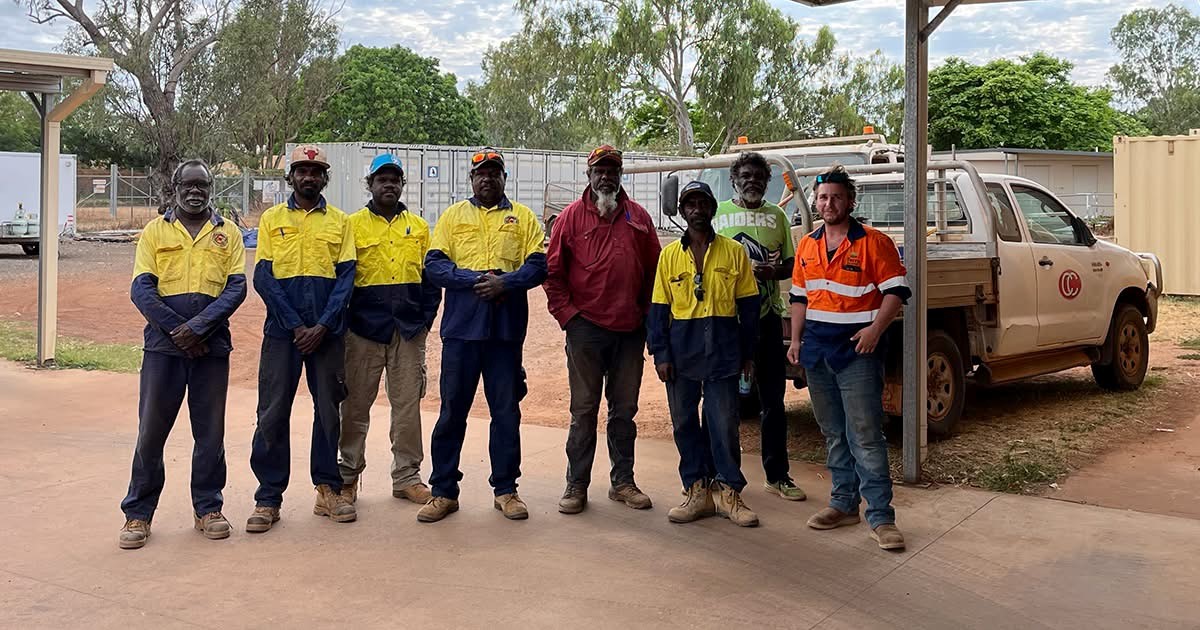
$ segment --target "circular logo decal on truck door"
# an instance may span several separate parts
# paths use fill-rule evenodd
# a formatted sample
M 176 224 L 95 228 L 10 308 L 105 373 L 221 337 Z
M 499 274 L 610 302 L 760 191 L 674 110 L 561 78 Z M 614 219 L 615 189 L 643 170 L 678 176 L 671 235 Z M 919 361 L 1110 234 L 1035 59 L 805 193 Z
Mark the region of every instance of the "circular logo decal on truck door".
M 1079 296 L 1082 290 L 1082 280 L 1080 275 L 1073 270 L 1068 269 L 1062 273 L 1059 279 L 1058 286 L 1061 295 L 1068 300 L 1072 300 Z

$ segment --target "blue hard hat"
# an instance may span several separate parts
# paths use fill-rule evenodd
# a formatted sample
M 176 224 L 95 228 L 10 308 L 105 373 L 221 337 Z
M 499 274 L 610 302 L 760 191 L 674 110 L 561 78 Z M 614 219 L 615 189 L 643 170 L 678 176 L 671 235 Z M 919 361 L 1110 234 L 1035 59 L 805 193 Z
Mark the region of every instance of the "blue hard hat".
M 372 176 L 385 167 L 393 167 L 403 174 L 404 172 L 401 160 L 391 153 L 383 153 L 378 155 L 372 160 L 368 174 L 368 176 Z

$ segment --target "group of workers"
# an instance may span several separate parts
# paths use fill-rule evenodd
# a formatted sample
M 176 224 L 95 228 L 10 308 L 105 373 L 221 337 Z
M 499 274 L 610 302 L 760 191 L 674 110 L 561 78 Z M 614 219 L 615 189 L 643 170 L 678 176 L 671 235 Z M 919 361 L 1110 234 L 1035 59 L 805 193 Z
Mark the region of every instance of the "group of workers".
M 527 292 L 543 284 L 550 313 L 564 330 L 570 395 L 566 485 L 557 510 L 573 515 L 586 510 L 602 398 L 607 400 L 608 498 L 639 510 L 653 505 L 634 479 L 635 420 L 646 352 L 666 388 L 685 499 L 666 516 L 679 524 L 718 514 L 741 526 L 756 526 L 759 518 L 743 501 L 738 399 L 754 383 L 760 402 L 765 491 L 792 502 L 807 498 L 789 476 L 784 398 L 787 360 L 805 369 L 817 420 L 826 439 L 833 485 L 830 504 L 807 521 L 814 530 L 857 524 L 863 498 L 872 536 L 883 549 L 901 549 L 883 434 L 881 337 L 910 293 L 896 247 L 887 236 L 853 219 L 856 185 L 839 166 L 816 178 L 813 193 L 823 226 L 793 246 L 787 214 L 764 198 L 772 173 L 762 154 L 743 152 L 729 170 L 736 197 L 719 203 L 706 183 L 692 181 L 681 189 L 678 204 L 687 229 L 664 249 L 650 215 L 622 189 L 623 152 L 605 144 L 587 156 L 587 188 L 557 217 L 547 250 L 540 221 L 528 207 L 507 198 L 505 158 L 488 147 L 470 156 L 471 197 L 444 209 L 433 228 L 400 200 L 406 183 L 402 162 L 389 153 L 375 157 L 365 177 L 371 200 L 349 216 L 325 201 L 330 165 L 321 148 L 304 144 L 291 153 L 287 178 L 293 193 L 260 217 L 253 284 L 267 306 L 259 365 L 257 420 L 249 463 L 259 483 L 245 531 L 265 533 L 278 521 L 290 471 L 290 418 L 302 369 L 314 404 L 309 474 L 317 492 L 313 512 L 337 522 L 354 522 L 370 414 L 383 378 L 390 407 L 392 496 L 419 504 L 418 522 L 438 522 L 459 509 L 460 460 L 467 420 L 481 378 L 490 414 L 489 449 L 494 505 L 507 519 L 526 519 L 530 512 L 518 493 L 521 404 L 527 390 L 522 354 L 529 316 Z M 194 443 L 191 484 L 195 528 L 210 540 L 229 537 L 232 527 L 223 514 L 225 408 L 231 346 L 229 319 L 247 295 L 242 233 L 212 209 L 213 174 L 203 161 L 187 160 L 172 175 L 176 203 L 144 229 L 138 243 L 130 297 L 147 321 L 140 383 L 139 428 L 119 545 L 129 550 L 145 546 L 164 481 L 164 444 L 187 395 Z M 440 413 L 431 437 L 429 486 L 420 479 L 423 456 L 420 403 L 427 390 L 426 339 L 441 307 Z M 792 344 L 785 350 L 783 317 L 790 307 Z M 791 277 L 788 307 L 778 284 Z

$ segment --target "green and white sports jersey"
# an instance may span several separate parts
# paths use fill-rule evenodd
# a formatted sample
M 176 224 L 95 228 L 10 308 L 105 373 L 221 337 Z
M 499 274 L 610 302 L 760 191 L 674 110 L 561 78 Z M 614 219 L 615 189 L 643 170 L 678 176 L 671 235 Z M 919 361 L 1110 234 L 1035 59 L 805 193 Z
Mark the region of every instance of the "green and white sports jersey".
M 764 201 L 761 207 L 754 209 L 742 208 L 730 200 L 719 203 L 713 222 L 714 229 L 720 234 L 733 239 L 743 245 L 753 263 L 769 263 L 777 265 L 795 256 L 794 247 L 791 237 L 790 222 L 785 212 L 777 205 Z M 757 281 L 762 303 L 761 317 L 773 313 L 781 315 L 785 313 L 786 306 L 782 299 L 778 282 L 773 280 L 768 282 Z

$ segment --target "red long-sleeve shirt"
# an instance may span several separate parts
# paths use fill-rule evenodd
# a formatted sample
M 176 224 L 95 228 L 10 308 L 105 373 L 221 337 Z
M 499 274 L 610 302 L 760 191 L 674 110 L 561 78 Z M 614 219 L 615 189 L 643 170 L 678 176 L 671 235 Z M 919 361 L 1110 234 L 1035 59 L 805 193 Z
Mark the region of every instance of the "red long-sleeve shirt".
M 642 326 L 648 313 L 656 268 L 661 246 L 651 218 L 643 207 L 630 199 L 623 190 L 618 195 L 618 207 L 609 217 L 602 219 L 597 211 L 589 186 L 580 199 L 570 204 L 554 221 L 547 257 L 548 275 L 544 285 L 550 312 L 563 328 L 576 314 L 609 331 L 629 332 Z

